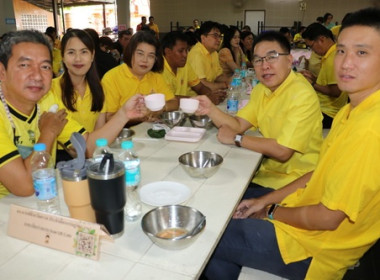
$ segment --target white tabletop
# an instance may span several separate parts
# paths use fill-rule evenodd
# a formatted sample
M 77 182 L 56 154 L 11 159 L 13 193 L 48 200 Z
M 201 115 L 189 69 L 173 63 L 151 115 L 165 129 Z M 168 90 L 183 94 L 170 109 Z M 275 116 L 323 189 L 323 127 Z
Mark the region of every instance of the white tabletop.
M 168 280 L 197 279 L 202 271 L 219 240 L 228 222 L 235 207 L 241 198 L 261 160 L 260 154 L 244 149 L 218 143 L 216 136 L 216 128 L 207 131 L 203 138 L 198 142 L 192 143 L 169 141 L 164 139 L 156 140 L 150 139 L 145 132 L 152 124 L 145 123 L 133 128 L 136 133 L 135 148 L 141 160 L 142 185 L 156 181 L 171 181 L 180 182 L 188 186 L 192 193 L 190 199 L 182 203 L 200 210 L 206 217 L 206 228 L 196 241 L 190 246 L 181 250 L 166 250 L 155 245 L 143 232 L 140 225 L 141 218 L 135 222 L 126 222 L 124 234 L 113 242 L 101 241 L 99 261 L 90 260 L 26 242 L 10 237 L 6 235 L 10 204 L 14 203 L 32 208 L 36 207 L 34 197 L 21 198 L 10 195 L 0 200 L 0 279 L 122 279 L 164 279 Z M 184 171 L 178 163 L 178 158 L 181 154 L 197 150 L 205 150 L 218 153 L 223 156 L 224 161 L 221 167 L 215 175 L 207 179 L 192 178 Z M 64 204 L 61 189 L 60 195 L 62 214 L 67 215 L 68 211 Z M 143 205 L 143 214 L 154 207 Z

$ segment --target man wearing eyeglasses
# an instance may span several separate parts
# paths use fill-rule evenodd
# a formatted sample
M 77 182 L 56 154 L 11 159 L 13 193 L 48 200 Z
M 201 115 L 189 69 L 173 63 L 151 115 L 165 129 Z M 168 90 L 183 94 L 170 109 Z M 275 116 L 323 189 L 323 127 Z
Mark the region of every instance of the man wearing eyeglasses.
M 256 75 L 260 82 L 251 92 L 251 98 L 247 105 L 238 111 L 236 117 L 228 115 L 215 106 L 204 96 L 195 97 L 201 102 L 197 113 L 209 115 L 215 124 L 219 128 L 218 139 L 222 144 L 232 144 L 261 153 L 265 156 L 260 168 L 253 178 L 253 184 L 273 189 L 277 189 L 314 169 L 317 162 L 322 138 L 322 117 L 318 100 L 314 90 L 305 78 L 300 74 L 292 71 L 292 57 L 290 53 L 290 45 L 287 39 L 281 34 L 277 32 L 265 32 L 257 37 L 254 47 L 254 55 L 253 62 Z M 244 135 L 244 132 L 253 127 L 259 129 L 263 137 Z
M 302 73 L 312 85 L 316 91 L 320 102 L 321 110 L 323 114 L 323 128 L 330 128 L 334 117 L 340 109 L 342 107 L 347 103 L 348 98 L 346 93 L 342 93 L 338 87 L 336 78 L 334 74 L 334 58 L 336 50 L 336 46 L 332 32 L 319 23 L 314 23 L 309 25 L 302 35 L 305 40 L 306 45 L 314 52 L 322 57 L 321 62 L 321 68 L 317 77 L 308 70 L 303 70 Z
M 226 96 L 226 91 L 230 78 L 224 75 L 223 76 L 223 71 L 220 65 L 218 52 L 223 35 L 221 32 L 221 27 L 219 23 L 210 21 L 207 21 L 202 24 L 199 30 L 200 37 L 199 41 L 190 51 L 188 55 L 188 62 L 194 70 L 198 77 L 204 85 L 211 89 L 212 93 L 210 97 L 214 104 L 218 104 L 224 100 Z

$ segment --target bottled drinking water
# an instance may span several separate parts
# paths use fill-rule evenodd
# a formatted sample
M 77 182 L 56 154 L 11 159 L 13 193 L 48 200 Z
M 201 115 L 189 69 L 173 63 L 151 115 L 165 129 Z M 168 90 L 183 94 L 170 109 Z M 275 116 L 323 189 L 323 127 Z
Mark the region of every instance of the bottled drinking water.
M 96 147 L 93 154 L 93 160 L 96 162 L 101 162 L 105 153 L 112 153 L 111 150 L 108 145 L 108 140 L 104 138 L 100 138 L 96 140 Z
M 57 184 L 56 175 L 53 162 L 50 155 L 46 150 L 46 145 L 43 143 L 39 143 L 34 145 L 34 152 L 31 159 L 31 167 L 32 171 L 33 183 L 37 200 L 37 205 L 39 210 L 55 214 L 60 214 L 59 199 L 58 200 Z
M 235 78 L 233 78 L 233 79 L 230 86 L 228 90 L 227 103 L 227 113 L 231 115 L 235 115 L 237 112 L 239 107 L 240 91 L 239 93 L 238 80 Z
M 241 67 L 240 73 L 241 79 L 241 86 L 240 90 L 241 96 L 244 96 L 246 94 L 247 90 L 247 67 L 246 62 L 243 61 Z
M 127 201 L 125 207 L 125 216 L 127 221 L 135 221 L 140 217 L 142 212 L 141 208 L 141 204 L 137 190 L 139 184 L 141 179 L 140 168 L 140 160 L 133 150 L 133 141 L 123 141 L 121 145 L 122 151 L 119 156 L 119 160 L 123 161 L 125 168 L 125 181 L 127 196 Z

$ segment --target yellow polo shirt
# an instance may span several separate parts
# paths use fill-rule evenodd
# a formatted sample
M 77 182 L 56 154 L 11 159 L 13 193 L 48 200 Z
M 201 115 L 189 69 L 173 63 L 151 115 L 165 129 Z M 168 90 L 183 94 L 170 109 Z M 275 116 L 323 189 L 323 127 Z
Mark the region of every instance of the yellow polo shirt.
M 322 117 L 317 96 L 310 84 L 301 74 L 290 71 L 290 73 L 283 83 L 273 92 L 261 83 L 254 87 L 251 93 L 251 98 L 247 105 L 237 112 L 237 116 L 249 122 L 262 133 L 263 137 L 276 139 L 277 143 L 284 146 L 295 150 L 294 154 L 287 162 L 283 163 L 271 158 L 265 157 L 258 171 L 253 178 L 253 182 L 260 185 L 277 189 L 293 181 L 308 172 L 314 170 L 318 160 L 320 148 L 322 141 Z
M 166 83 L 173 93 L 178 96 L 196 96 L 197 94 L 190 88 L 199 84 L 200 81 L 191 66 L 187 62 L 184 67 L 177 68 L 177 74 L 174 73 L 171 68 L 166 59 L 165 60 L 164 70 L 163 73 L 163 77 Z
M 105 102 L 101 112 L 95 112 L 91 111 L 92 101 L 92 95 L 88 84 L 87 83 L 85 93 L 83 97 L 75 92 L 76 103 L 75 104 L 76 112 L 71 112 L 73 119 L 77 121 L 80 124 L 89 132 L 93 131 L 100 113 L 104 113 L 107 112 Z M 58 98 L 62 99 L 62 91 L 60 83 L 62 76 L 53 79 L 52 83 L 51 90 Z
M 336 116 L 331 129 L 321 148 L 320 160 L 309 183 L 305 189 L 301 189 L 285 198 L 281 203 L 290 207 L 296 207 L 321 203 L 329 209 L 343 211 L 347 216 L 336 230 L 328 231 L 303 230 L 274 220 L 275 229 L 280 251 L 285 263 L 301 260 L 312 256 L 313 258 L 305 279 L 342 279 L 347 267 L 354 265 L 367 249 L 380 238 L 380 176 L 380 158 L 376 155 L 380 155 L 380 90 L 368 97 L 352 110 L 348 103 Z
M 129 98 L 138 93 L 145 95 L 153 93 L 164 93 L 166 101 L 173 99 L 174 95 L 171 89 L 167 85 L 164 80 L 162 74 L 149 71 L 140 81 L 131 71 L 127 65 L 124 63 L 110 70 L 103 76 L 102 83 L 106 98 L 106 106 L 108 112 L 116 112 Z
M 11 117 L 16 127 L 15 132 L 14 133 L 10 122 L 6 114 L 3 104 L 0 101 L 0 168 L 11 161 L 19 157 L 26 158 L 33 152 L 33 147 L 40 137 L 40 133 L 38 126 L 39 115 L 48 110 L 52 104 L 57 104 L 61 110 L 65 107 L 60 100 L 50 91 L 38 102 L 39 110 L 36 105 L 34 111 L 29 116 L 22 113 L 8 103 Z M 86 133 L 86 130 L 73 119 L 71 113 L 68 112 L 67 118 L 68 122 L 57 139 L 58 140 L 68 146 L 70 145 L 70 137 L 73 132 L 78 132 L 82 134 Z M 0 199 L 6 195 L 10 193 L 0 182 Z M 52 150 L 52 157 L 55 162 L 56 150 L 56 142 Z
M 337 84 L 337 83 L 334 71 L 334 59 L 336 51 L 336 44 L 334 44 L 322 58 L 321 63 L 321 68 L 317 78 L 316 83 L 323 86 Z M 334 118 L 336 114 L 340 109 L 342 107 L 347 103 L 348 97 L 346 93 L 342 92 L 339 97 L 331 97 L 327 95 L 317 92 L 318 97 L 320 102 L 321 110 L 323 113 L 333 118 Z
M 198 42 L 190 51 L 188 55 L 187 61 L 191 66 L 193 68 L 199 79 L 205 79 L 210 82 L 214 82 L 217 77 L 223 73 L 223 71 L 220 65 L 218 52 L 214 51 L 213 53 L 209 53 L 207 49 L 203 45 L 202 43 Z

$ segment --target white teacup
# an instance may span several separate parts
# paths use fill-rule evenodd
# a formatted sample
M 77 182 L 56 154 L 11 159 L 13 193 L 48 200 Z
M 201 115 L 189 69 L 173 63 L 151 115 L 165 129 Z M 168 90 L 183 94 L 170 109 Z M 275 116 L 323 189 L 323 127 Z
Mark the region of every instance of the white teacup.
M 155 93 L 145 96 L 145 104 L 147 108 L 151 111 L 160 111 L 165 105 L 165 95 L 161 93 Z
M 199 100 L 191 98 L 181 98 L 180 101 L 180 108 L 184 113 L 191 114 L 195 113 L 197 111 L 199 104 Z

